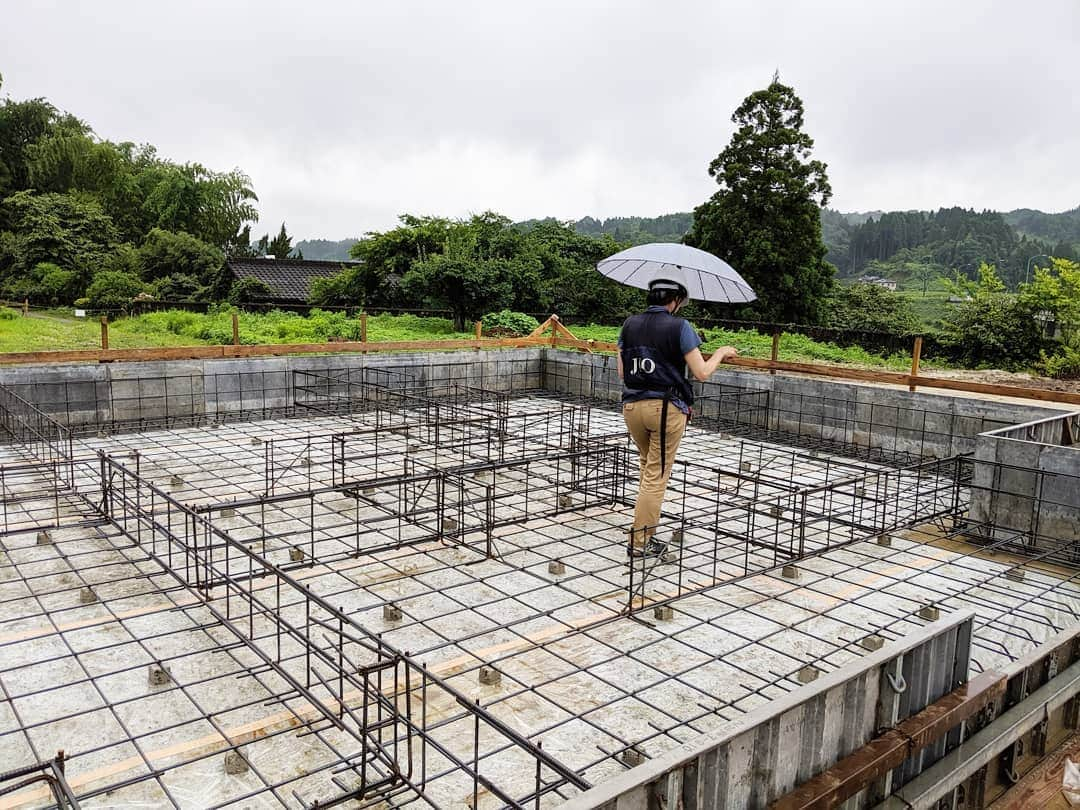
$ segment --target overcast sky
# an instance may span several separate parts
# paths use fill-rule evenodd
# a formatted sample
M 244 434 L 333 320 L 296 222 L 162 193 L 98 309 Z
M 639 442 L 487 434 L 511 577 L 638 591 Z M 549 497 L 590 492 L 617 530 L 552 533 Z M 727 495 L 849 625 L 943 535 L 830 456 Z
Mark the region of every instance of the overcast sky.
M 401 212 L 458 216 L 493 208 L 513 218 L 648 215 L 691 209 L 716 190 L 705 168 L 731 137 L 730 114 L 747 94 L 768 84 L 775 68 L 805 101 L 807 132 L 816 140 L 815 155 L 826 163 L 839 210 L 931 208 L 947 205 L 1002 209 L 1030 207 L 1057 212 L 1080 204 L 1080 0 L 936 0 L 932 2 L 747 2 L 437 1 L 173 2 L 0 0 L 0 93 L 17 99 L 42 96 L 90 123 L 100 138 L 154 143 L 162 155 L 222 170 L 239 167 L 251 176 L 260 201 L 259 234 L 285 223 L 295 238 L 342 238 L 392 226 Z

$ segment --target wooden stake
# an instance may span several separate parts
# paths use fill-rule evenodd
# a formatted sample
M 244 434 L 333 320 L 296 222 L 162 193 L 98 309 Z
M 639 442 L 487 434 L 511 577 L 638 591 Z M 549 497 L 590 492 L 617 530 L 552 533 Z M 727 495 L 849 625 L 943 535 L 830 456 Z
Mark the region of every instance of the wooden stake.
M 918 375 L 923 340 L 922 336 L 916 336 L 914 343 L 912 357 L 912 363 L 910 375 L 909 391 L 914 392 L 916 389 L 916 382 Z
M 772 334 L 771 362 L 775 363 L 778 359 L 778 352 L 781 335 L 781 331 L 777 330 Z M 776 371 L 775 368 L 770 368 L 769 373 L 775 375 Z
M 28 303 L 28 298 L 25 298 L 23 304 L 23 317 L 28 316 L 28 312 L 29 308 Z
M 482 322 L 483 321 L 479 320 L 474 323 L 474 336 L 477 343 L 475 348 L 476 352 L 480 350 L 480 342 L 482 335 Z
M 366 346 L 368 339 L 367 327 L 368 325 L 368 316 L 366 312 L 361 312 L 359 316 L 360 326 L 360 342 Z M 366 348 L 361 349 L 361 353 L 366 353 Z
M 108 316 L 104 315 L 100 318 L 101 332 L 101 346 L 102 350 L 109 350 L 108 325 Z
M 234 312 L 232 315 L 232 325 L 233 345 L 236 346 L 240 345 L 238 319 L 238 314 Z

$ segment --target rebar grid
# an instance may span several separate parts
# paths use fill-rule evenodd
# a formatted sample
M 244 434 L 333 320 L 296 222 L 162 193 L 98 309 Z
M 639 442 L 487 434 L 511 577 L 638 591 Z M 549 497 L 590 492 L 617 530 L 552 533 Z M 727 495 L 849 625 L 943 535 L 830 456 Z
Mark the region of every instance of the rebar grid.
M 977 645 L 991 664 L 1076 616 L 1074 574 L 1034 570 L 1022 598 L 1009 596 L 1018 569 L 985 557 L 1016 547 L 1024 538 L 1000 540 L 981 548 L 960 545 L 978 525 L 894 533 L 898 527 L 957 518 L 969 494 L 971 475 L 962 458 L 896 469 L 908 456 L 886 455 L 887 465 L 845 461 L 718 433 L 740 422 L 721 413 L 688 432 L 661 528 L 683 536 L 676 560 L 658 562 L 636 579 L 626 563 L 627 496 L 613 484 L 633 471 L 625 463 L 598 477 L 591 502 L 587 458 L 626 455 L 619 416 L 592 407 L 584 432 L 577 414 L 550 397 L 514 401 L 465 385 L 419 386 L 391 395 L 369 393 L 389 386 L 368 380 L 360 397 L 346 378 L 344 405 L 325 406 L 338 395 L 316 390 L 304 408 L 323 417 L 233 426 L 182 434 L 124 436 L 137 452 L 104 458 L 100 487 L 81 464 L 84 495 L 101 498 L 133 552 L 196 588 L 195 604 L 240 640 L 221 646 L 232 656 L 278 646 L 272 663 L 255 658 L 246 671 L 277 685 L 283 713 L 325 735 L 344 736 L 333 721 L 354 712 L 353 751 L 335 751 L 338 798 L 352 795 L 359 767 L 383 754 L 403 770 L 383 795 L 402 790 L 429 803 L 549 804 L 626 766 L 625 750 L 654 755 L 799 685 L 802 672 L 831 670 L 858 655 L 867 636 L 897 637 L 926 611 L 972 602 L 983 619 Z M 286 795 L 290 779 L 271 780 L 245 795 L 308 803 L 311 795 Z M 348 645 L 371 653 L 371 678 L 396 679 L 391 687 L 365 679 Z M 549 509 L 521 507 L 522 496 L 538 478 Z M 386 721 L 356 719 L 354 704 L 387 709 Z M 744 421 L 761 412 L 736 395 L 727 400 Z M 56 632 L 47 606 L 34 613 L 45 639 Z M 765 572 L 784 560 L 796 562 L 795 581 Z M 1073 559 L 1073 545 L 1057 543 L 1042 561 Z M 146 616 L 177 613 L 182 608 L 157 605 Z M 184 770 L 170 764 L 156 781 Z M 890 547 L 866 541 L 887 534 Z M 82 451 L 117 442 L 87 442 Z

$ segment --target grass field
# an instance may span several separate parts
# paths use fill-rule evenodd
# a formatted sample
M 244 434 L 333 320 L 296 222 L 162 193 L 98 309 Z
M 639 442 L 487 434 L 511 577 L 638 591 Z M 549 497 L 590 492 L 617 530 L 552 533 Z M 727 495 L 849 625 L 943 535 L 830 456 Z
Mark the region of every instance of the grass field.
M 951 293 L 943 290 L 929 289 L 924 296 L 921 290 L 906 290 L 898 291 L 897 295 L 906 300 L 925 327 L 932 329 L 938 329 L 941 321 L 951 306 L 948 302 Z
M 175 309 L 118 319 L 109 325 L 110 348 L 139 348 L 232 343 L 231 310 L 202 314 Z M 0 352 L 10 352 L 100 348 L 100 326 L 97 319 L 75 318 L 61 311 L 36 312 L 27 318 L 13 310 L 1 310 L 0 315 Z M 327 342 L 332 338 L 359 340 L 360 321 L 337 312 L 316 311 L 307 317 L 278 311 L 266 313 L 239 313 L 240 342 L 246 344 Z M 857 347 L 842 348 L 791 333 L 782 337 L 779 359 L 800 362 L 844 363 L 901 370 L 908 368 L 911 360 L 905 353 L 883 358 Z M 373 315 L 368 318 L 369 341 L 424 341 L 472 338 L 472 332 L 456 332 L 448 319 L 407 315 Z M 744 357 L 770 357 L 771 337 L 749 330 L 732 331 L 712 329 L 704 331 L 706 351 L 727 344 L 736 346 Z M 619 326 L 591 325 L 570 328 L 577 337 L 615 342 Z

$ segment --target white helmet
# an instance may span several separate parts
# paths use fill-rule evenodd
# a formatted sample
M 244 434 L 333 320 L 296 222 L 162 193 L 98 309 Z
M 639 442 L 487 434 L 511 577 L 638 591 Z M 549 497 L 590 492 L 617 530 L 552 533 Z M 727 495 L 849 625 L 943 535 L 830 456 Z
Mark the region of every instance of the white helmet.
M 676 291 L 680 298 L 689 299 L 687 282 L 685 272 L 681 266 L 672 264 L 665 264 L 654 271 L 653 276 L 648 285 L 648 290 L 667 290 Z

